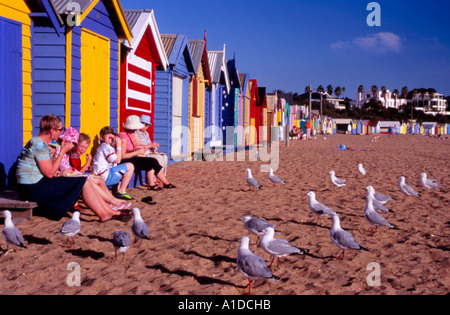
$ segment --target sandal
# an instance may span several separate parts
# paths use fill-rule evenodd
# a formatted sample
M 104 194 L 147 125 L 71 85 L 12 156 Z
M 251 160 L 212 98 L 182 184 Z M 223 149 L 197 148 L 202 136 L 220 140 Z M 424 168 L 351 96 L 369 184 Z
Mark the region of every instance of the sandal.
M 160 191 L 165 190 L 157 185 L 152 185 L 154 186 L 149 185 L 148 188 L 148 190 L 156 191 Z
M 151 196 L 149 196 L 142 198 L 142 200 L 141 201 L 150 205 L 155 205 L 156 203 Z
M 178 187 L 170 183 L 167 185 L 164 184 L 163 187 L 169 189 L 177 189 Z

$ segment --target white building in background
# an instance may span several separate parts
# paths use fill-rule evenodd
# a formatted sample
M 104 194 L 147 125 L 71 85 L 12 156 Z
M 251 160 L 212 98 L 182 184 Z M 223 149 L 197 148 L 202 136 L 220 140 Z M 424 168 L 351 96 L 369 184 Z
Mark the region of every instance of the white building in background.
M 408 104 L 412 103 L 415 109 L 423 111 L 426 113 L 431 114 L 445 113 L 447 106 L 447 100 L 445 100 L 443 95 L 439 93 L 434 93 L 432 98 L 428 92 L 423 96 L 419 93 L 415 94 L 417 95 L 412 95 L 412 97 L 407 99 Z
M 407 103 L 405 99 L 401 98 L 399 94 L 396 98 L 391 90 L 386 90 L 385 95 L 382 90 L 378 90 L 375 96 L 376 100 L 381 102 L 385 108 L 392 108 L 399 109 L 403 105 Z M 358 108 L 362 109 L 366 103 L 367 103 L 374 97 L 372 91 L 366 91 L 357 94 L 356 100 L 350 102 L 350 108 L 353 109 Z

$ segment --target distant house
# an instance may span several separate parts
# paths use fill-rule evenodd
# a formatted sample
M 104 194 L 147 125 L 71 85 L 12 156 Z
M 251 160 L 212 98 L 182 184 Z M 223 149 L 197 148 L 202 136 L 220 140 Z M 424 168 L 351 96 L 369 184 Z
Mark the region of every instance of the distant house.
M 394 108 L 399 109 L 401 106 L 406 104 L 406 101 L 402 98 L 396 97 L 390 90 L 386 90 L 384 94 L 382 90 L 378 90 L 374 96 L 372 91 L 367 91 L 361 92 L 363 93 L 358 92 L 356 100 L 350 101 L 350 109 L 360 108 L 364 108 L 364 105 L 374 98 L 375 100 L 380 101 L 385 108 Z
M 369 133 L 372 134 L 379 134 L 381 132 L 380 125 L 379 121 L 369 121 L 369 125 L 368 123 L 369 129 Z

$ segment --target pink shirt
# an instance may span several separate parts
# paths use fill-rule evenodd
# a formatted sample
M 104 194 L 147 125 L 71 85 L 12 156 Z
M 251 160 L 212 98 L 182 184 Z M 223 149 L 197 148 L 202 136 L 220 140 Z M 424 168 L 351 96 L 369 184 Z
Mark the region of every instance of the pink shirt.
M 134 151 L 134 146 L 133 139 L 135 135 L 134 133 L 130 136 L 128 133 L 124 132 L 120 132 L 119 135 L 120 139 L 123 139 L 127 141 L 126 152 L 126 153 Z

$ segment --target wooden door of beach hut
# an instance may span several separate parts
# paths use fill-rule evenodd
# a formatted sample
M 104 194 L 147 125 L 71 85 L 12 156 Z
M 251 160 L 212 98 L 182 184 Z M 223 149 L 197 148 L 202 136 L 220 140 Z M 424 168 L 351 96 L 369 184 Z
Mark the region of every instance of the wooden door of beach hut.
M 15 184 L 15 177 L 9 174 L 23 146 L 31 137 L 31 59 L 31 34 L 30 29 L 31 21 L 28 15 L 31 11 L 24 1 L 16 1 L 0 0 L 0 105 L 0 131 L 2 135 L 0 139 L 0 188 Z

